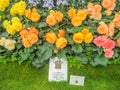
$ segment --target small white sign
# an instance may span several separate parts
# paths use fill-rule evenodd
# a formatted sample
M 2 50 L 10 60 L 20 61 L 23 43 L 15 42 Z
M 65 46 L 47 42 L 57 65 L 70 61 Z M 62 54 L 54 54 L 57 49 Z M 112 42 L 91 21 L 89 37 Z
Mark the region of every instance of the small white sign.
M 71 85 L 75 85 L 84 86 L 84 82 L 85 78 L 84 76 L 78 76 L 70 75 L 70 83 Z
M 68 74 L 67 70 L 68 72 L 67 67 L 67 60 L 63 58 L 60 58 L 57 57 L 50 59 L 49 64 L 49 78 L 48 76 L 50 82 L 51 81 L 67 81 L 67 74 Z

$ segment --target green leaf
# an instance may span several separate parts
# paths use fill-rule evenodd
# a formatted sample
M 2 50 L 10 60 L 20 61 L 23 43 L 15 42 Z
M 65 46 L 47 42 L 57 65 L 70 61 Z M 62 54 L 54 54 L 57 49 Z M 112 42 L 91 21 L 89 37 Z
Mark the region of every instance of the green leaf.
M 95 67 L 96 66 L 106 66 L 108 63 L 108 59 L 106 58 L 102 55 L 99 56 L 98 54 L 90 63 L 91 65 Z
M 77 53 L 81 53 L 83 50 L 82 46 L 78 44 L 72 46 L 72 50 L 73 52 L 79 54 Z

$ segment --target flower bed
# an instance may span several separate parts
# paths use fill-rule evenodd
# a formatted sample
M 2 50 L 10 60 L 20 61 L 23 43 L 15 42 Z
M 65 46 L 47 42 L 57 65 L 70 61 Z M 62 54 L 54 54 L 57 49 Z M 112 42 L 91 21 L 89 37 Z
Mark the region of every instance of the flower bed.
M 60 58 L 63 57 L 70 59 L 72 55 L 73 60 L 79 60 L 82 64 L 86 64 L 90 63 L 92 66 L 96 66 L 100 65 L 105 66 L 110 63 L 120 63 L 120 36 L 119 27 L 120 29 L 120 0 L 106 0 L 98 0 L 100 1 L 93 0 L 89 0 L 89 2 L 86 0 L 80 0 L 76 1 L 72 0 L 24 0 L 21 1 L 17 0 L 11 1 L 13 0 L 0 0 L 0 23 L 1 21 L 0 28 L 0 62 L 6 63 L 7 62 L 17 62 L 20 64 L 24 62 L 31 63 L 37 68 L 41 67 L 48 62 L 49 58 L 56 57 L 56 56 Z M 70 62 L 73 63 L 75 62 Z

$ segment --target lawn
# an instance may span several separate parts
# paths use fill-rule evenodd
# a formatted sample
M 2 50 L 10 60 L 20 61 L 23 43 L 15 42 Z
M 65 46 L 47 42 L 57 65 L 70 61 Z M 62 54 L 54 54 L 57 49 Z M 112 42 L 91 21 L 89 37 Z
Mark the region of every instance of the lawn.
M 25 65 L 20 65 L 16 63 L 10 63 L 4 64 L 0 63 L 0 90 L 120 90 L 120 66 L 118 65 L 109 65 L 106 67 L 94 67 L 96 68 L 89 66 L 91 65 L 87 65 L 83 67 L 82 67 L 78 70 L 73 69 L 69 69 L 69 72 L 68 77 L 71 75 L 76 75 L 85 76 L 85 85 L 83 86 L 74 86 L 69 84 L 69 80 L 66 82 L 48 82 L 48 64 L 43 67 L 44 68 L 37 69 L 34 67 L 30 65 L 24 64 Z

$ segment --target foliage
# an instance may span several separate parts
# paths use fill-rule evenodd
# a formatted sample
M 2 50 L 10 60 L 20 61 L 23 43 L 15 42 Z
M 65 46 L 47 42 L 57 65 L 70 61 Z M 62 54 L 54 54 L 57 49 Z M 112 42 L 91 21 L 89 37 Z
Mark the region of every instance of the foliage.
M 31 63 L 37 68 L 41 67 L 46 64 L 51 57 L 68 57 L 68 62 L 69 60 L 70 67 L 75 67 L 79 68 L 84 64 L 90 64 L 93 66 L 105 66 L 112 63 L 116 64 L 120 62 L 120 56 L 119 58 L 120 50 L 120 31 L 119 33 L 120 25 L 120 0 L 111 0 L 107 3 L 107 0 L 63 0 L 66 2 L 64 3 L 60 0 L 52 0 L 49 3 L 48 0 L 21 0 L 23 1 L 17 0 L 6 0 L 6 3 L 3 3 L 4 0 L 0 0 L 0 4 L 3 8 L 0 7 L 0 62 L 6 63 L 7 62 L 17 62 L 20 64 L 24 62 Z M 45 1 L 49 5 L 45 7 Z M 104 4 L 106 3 L 110 5 Z

